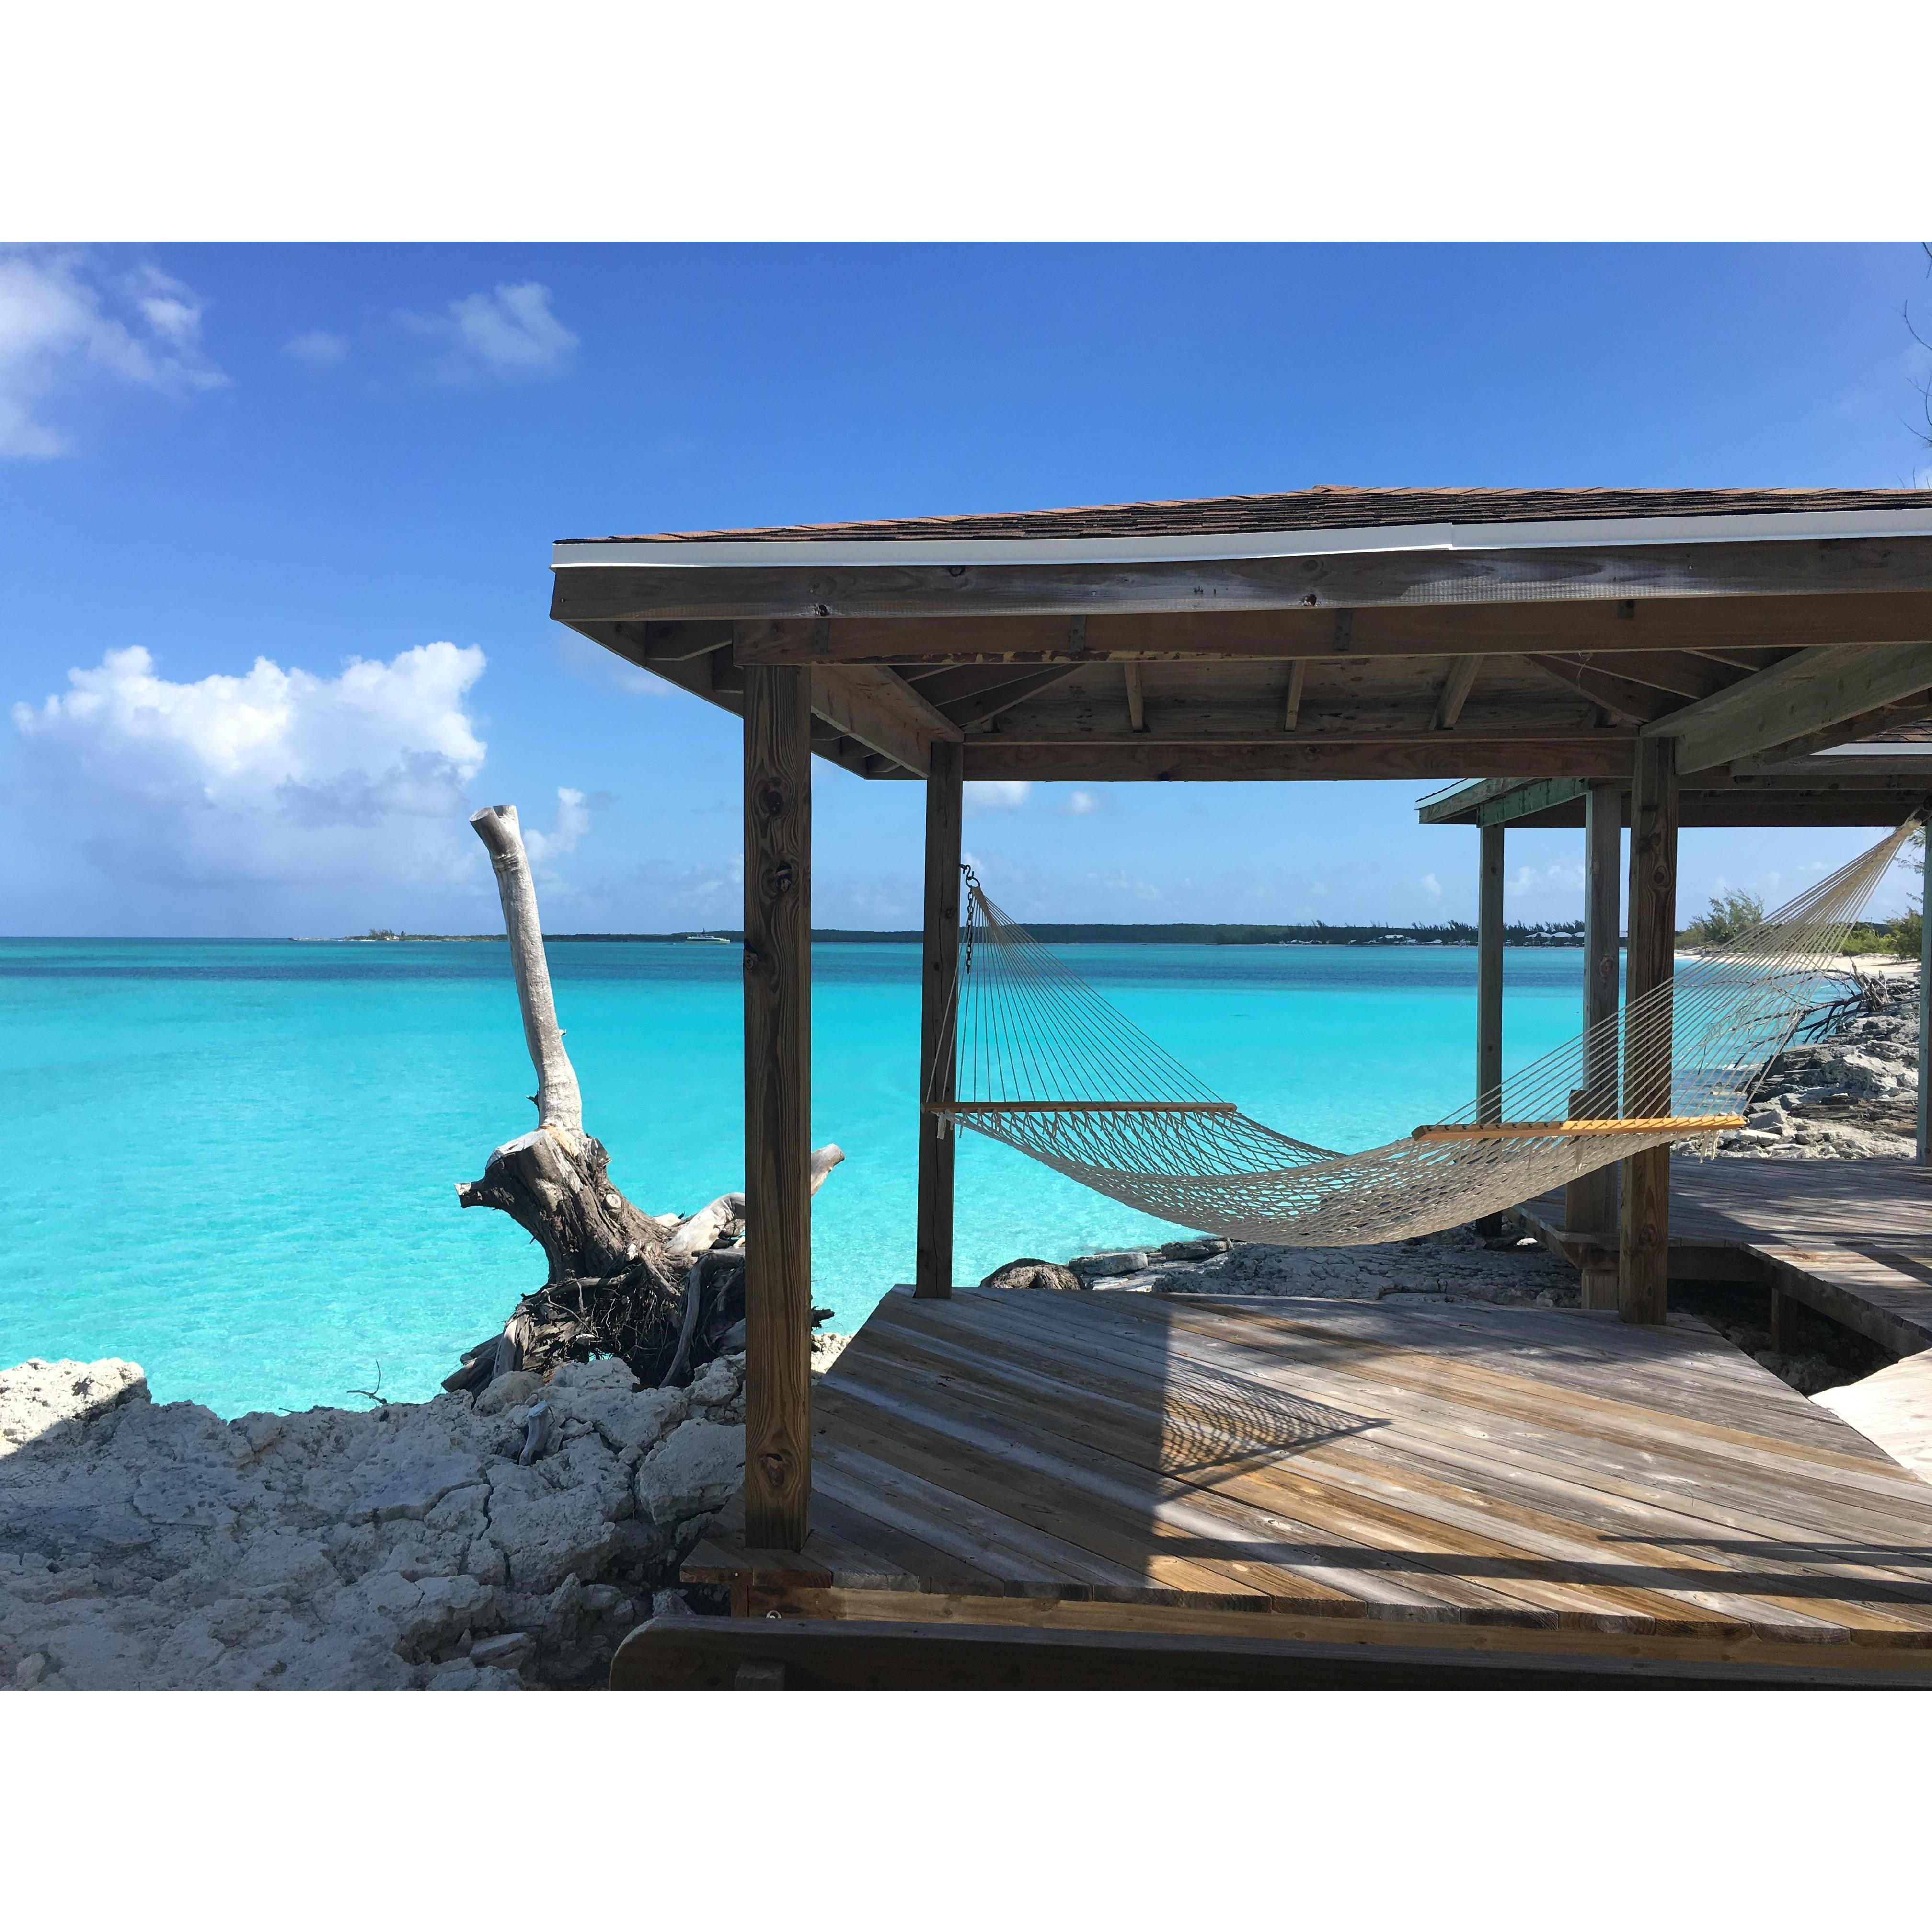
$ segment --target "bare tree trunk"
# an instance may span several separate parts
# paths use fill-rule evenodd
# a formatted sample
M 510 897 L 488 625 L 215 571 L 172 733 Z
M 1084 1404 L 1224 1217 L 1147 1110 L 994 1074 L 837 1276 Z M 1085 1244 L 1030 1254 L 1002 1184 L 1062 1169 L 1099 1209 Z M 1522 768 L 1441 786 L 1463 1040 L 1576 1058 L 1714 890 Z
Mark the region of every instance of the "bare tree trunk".
M 582 1108 L 578 1083 L 563 1045 L 563 1033 L 557 1023 L 543 942 L 534 885 L 514 805 L 482 808 L 470 820 L 490 854 L 499 888 L 526 1046 L 538 1078 L 538 1106 L 540 1126 L 556 1126 L 574 1135 L 582 1132 Z
M 682 1222 L 645 1214 L 609 1182 L 606 1148 L 584 1130 L 580 1092 L 557 1023 L 530 869 L 513 806 L 481 809 L 470 820 L 490 854 L 498 881 L 525 1040 L 538 1078 L 536 1129 L 494 1150 L 480 1180 L 456 1184 L 460 1205 L 493 1207 L 509 1215 L 542 1246 L 548 1269 L 544 1287 L 521 1300 L 502 1331 L 469 1351 L 446 1389 L 475 1389 L 518 1367 L 547 1370 L 566 1360 L 617 1354 L 647 1384 L 682 1378 L 729 1342 L 742 1310 L 744 1196 L 727 1193 Z M 812 1192 L 844 1156 L 830 1145 L 812 1156 Z

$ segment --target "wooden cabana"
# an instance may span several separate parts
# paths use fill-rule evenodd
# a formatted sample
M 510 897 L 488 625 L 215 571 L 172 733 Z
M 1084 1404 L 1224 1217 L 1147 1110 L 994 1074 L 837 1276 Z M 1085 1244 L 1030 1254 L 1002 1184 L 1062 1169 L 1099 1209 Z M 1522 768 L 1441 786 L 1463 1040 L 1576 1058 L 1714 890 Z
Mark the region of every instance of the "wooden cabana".
M 1534 796 L 1540 812 L 1596 812 L 1593 853 L 1626 816 L 1634 833 L 1630 982 L 1640 992 L 1671 970 L 1676 826 L 1773 795 L 1875 823 L 1919 795 L 1881 761 L 1841 778 L 1818 753 L 1932 716 L 1932 491 L 1317 489 L 1288 494 L 1034 512 L 560 542 L 551 614 L 607 649 L 744 718 L 748 1414 L 743 1536 L 759 1549 L 799 1550 L 808 1538 L 812 1493 L 808 1202 L 810 756 L 869 778 L 920 779 L 926 788 L 922 1094 L 951 1067 L 946 994 L 958 942 L 962 784 L 976 780 L 1484 780 L 1456 810 Z M 1664 1319 L 1668 1159 L 1640 1156 L 1618 1298 L 1627 1321 Z M 952 1141 L 920 1132 L 916 1297 L 941 1300 L 952 1294 Z
M 1767 742 L 1753 754 L 1679 770 L 1673 815 L 1654 824 L 1648 850 L 1634 841 L 1628 875 L 1633 906 L 1644 898 L 1646 879 L 1666 875 L 1674 907 L 1678 826 L 1894 826 L 1932 800 L 1932 730 L 1918 702 L 1910 700 L 1811 730 L 1795 741 Z M 1582 829 L 1586 896 L 1583 1027 L 1618 1010 L 1620 950 L 1620 832 L 1634 824 L 1632 785 L 1622 779 L 1483 779 L 1448 786 L 1418 804 L 1421 824 L 1479 827 L 1478 1088 L 1487 1093 L 1500 1081 L 1503 1059 L 1504 890 L 1507 830 L 1574 826 Z M 1662 1292 L 1658 1270 L 1637 1260 L 1646 1245 L 1669 1246 L 1668 1154 L 1662 1150 L 1622 1165 L 1636 1184 L 1622 1190 L 1617 1166 L 1608 1166 L 1571 1184 L 1566 1191 L 1561 1245 L 1579 1262 L 1584 1306 L 1620 1306 L 1624 1282 L 1639 1275 L 1652 1292 Z M 1640 667 L 1655 686 L 1639 729 L 1681 717 L 1690 706 L 1678 702 L 1700 676 L 1667 663 Z M 1924 928 L 1919 986 L 1920 1037 L 1932 1039 L 1932 926 Z M 1920 1083 L 1916 1156 L 1922 1166 L 1932 1162 L 1928 1082 Z M 1637 964 L 1638 976 L 1669 970 L 1669 961 L 1654 953 Z M 1652 948 L 1660 948 L 1675 925 L 1674 916 L 1651 927 Z M 1805 714 L 1794 704 L 1792 718 L 1772 717 L 1773 732 L 1802 722 Z M 1660 1228 L 1648 1193 L 1664 1186 Z M 1793 663 L 1796 653 L 1772 656 L 1771 663 Z M 1630 660 L 1617 659 L 1629 684 Z M 1634 708 L 1644 694 L 1625 694 Z M 1622 1217 L 1628 1202 L 1636 1224 Z

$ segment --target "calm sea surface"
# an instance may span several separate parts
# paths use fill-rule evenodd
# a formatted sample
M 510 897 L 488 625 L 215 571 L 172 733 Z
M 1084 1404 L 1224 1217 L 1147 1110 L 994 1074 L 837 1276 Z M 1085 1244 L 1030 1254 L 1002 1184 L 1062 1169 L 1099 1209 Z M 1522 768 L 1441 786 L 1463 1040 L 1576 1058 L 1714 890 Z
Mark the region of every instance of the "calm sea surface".
M 452 1184 L 478 1176 L 490 1148 L 532 1124 L 532 1088 L 504 947 L 492 944 L 0 940 L 0 1066 L 14 1128 L 0 1174 L 0 1366 L 33 1355 L 139 1360 L 159 1400 L 194 1399 L 224 1414 L 337 1402 L 380 1372 L 384 1393 L 421 1399 L 543 1274 L 541 1256 L 504 1216 L 457 1207 Z M 1348 1150 L 1376 1144 L 1466 1102 L 1473 1082 L 1474 949 L 1159 947 L 1072 946 L 1063 956 L 1148 1033 L 1244 1110 L 1300 1138 Z M 573 942 L 551 950 L 557 1004 L 584 1094 L 586 1126 L 610 1148 L 614 1178 L 646 1210 L 689 1210 L 742 1181 L 740 956 L 736 947 Z M 829 945 L 814 949 L 814 1142 L 836 1140 L 848 1155 L 814 1204 L 814 1296 L 850 1328 L 912 1267 L 916 1133 L 918 955 L 910 946 Z M 969 1132 L 958 1160 L 958 1278 L 974 1281 L 1003 1261 L 1169 1238 L 1174 1232 Z M 1519 1065 L 1575 1034 L 1580 1024 L 1580 951 L 1516 950 L 1506 956 L 1506 1064 Z

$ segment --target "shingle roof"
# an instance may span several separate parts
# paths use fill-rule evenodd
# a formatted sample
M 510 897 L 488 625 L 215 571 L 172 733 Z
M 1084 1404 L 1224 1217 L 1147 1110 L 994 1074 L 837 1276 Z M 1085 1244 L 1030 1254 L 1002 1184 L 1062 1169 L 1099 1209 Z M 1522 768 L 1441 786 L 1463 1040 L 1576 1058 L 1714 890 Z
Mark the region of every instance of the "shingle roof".
M 580 541 L 676 542 L 867 541 L 943 538 L 955 539 L 1179 536 L 1450 523 L 1470 524 L 1577 520 L 1932 508 L 1932 490 L 1868 489 L 1364 488 L 1325 486 L 1286 493 L 1017 512 L 669 533 Z

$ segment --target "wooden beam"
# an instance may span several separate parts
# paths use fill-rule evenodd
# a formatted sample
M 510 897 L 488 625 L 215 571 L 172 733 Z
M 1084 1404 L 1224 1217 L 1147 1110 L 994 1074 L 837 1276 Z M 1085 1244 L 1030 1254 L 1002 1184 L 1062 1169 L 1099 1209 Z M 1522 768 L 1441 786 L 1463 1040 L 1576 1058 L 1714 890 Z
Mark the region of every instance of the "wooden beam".
M 1134 734 L 1106 728 L 1106 719 L 1092 724 L 1078 712 L 1061 722 L 1010 722 L 993 733 L 974 734 L 971 742 L 1037 749 L 1112 746 L 1130 747 L 1143 740 L 1152 744 L 1215 747 L 1276 743 L 1280 736 L 1272 716 L 1246 704 L 1224 710 L 1208 722 L 1164 720 Z M 1637 740 L 1636 733 L 1544 724 L 1456 733 L 1316 722 L 1312 726 L 1304 718 L 1300 738 L 1303 745 L 1370 748 L 1417 747 L 1433 750 L 1449 745 L 1521 749 L 1526 756 L 1543 747 L 1593 754 L 1607 745 L 1631 750 Z
M 915 1294 L 926 1298 L 950 1298 L 952 1282 L 956 1131 L 950 1120 L 926 1114 L 925 1106 L 953 1100 L 956 1079 L 955 985 L 959 953 L 963 748 L 940 741 L 932 746 L 931 770 L 926 783 L 920 1073 L 918 1138 Z
M 798 668 L 756 666 L 746 670 L 744 788 L 744 935 L 746 1408 L 746 1514 L 748 1534 L 760 1546 L 800 1550 L 809 1531 L 811 1270 L 809 1210 L 811 770 L 809 674 Z
M 1140 670 L 1138 662 L 1129 661 L 1123 667 L 1130 730 L 1136 734 L 1145 731 L 1144 709 Z
M 1744 774 L 1788 770 L 1793 764 L 1815 760 L 1817 754 L 1832 752 L 1841 746 L 1868 742 L 1900 725 L 1920 723 L 1932 715 L 1932 704 L 1923 694 L 1902 704 L 1888 704 L 1781 746 L 1762 755 L 1737 760 L 1724 769 Z M 1886 768 L 1884 758 L 1858 753 L 1858 758 L 1875 772 Z M 1932 773 L 1932 760 L 1922 748 L 1917 752 L 1917 769 Z M 1914 752 L 1906 746 L 1897 754 L 1907 771 L 1913 768 Z M 1837 761 L 1839 769 L 1846 769 L 1848 761 L 1842 758 Z
M 1502 1119 L 1503 968 L 1505 868 L 1505 830 L 1502 825 L 1483 826 L 1480 833 L 1478 910 L 1476 1080 L 1478 1122 L 1495 1122 Z
M 970 730 L 982 728 L 1022 704 L 1044 694 L 1082 671 L 1081 664 L 1043 668 L 1014 668 L 1022 673 L 1017 678 L 977 695 L 945 704 L 947 715 L 962 728 Z
M 1747 672 L 1753 672 L 1767 668 L 1771 656 L 1763 651 L 1752 652 L 1740 650 L 1714 650 L 1698 647 L 1691 654 L 1704 660 Z
M 1471 656 L 1459 658 L 1453 662 L 1440 694 L 1433 718 L 1433 728 L 1439 731 L 1454 729 L 1474 683 L 1482 662 L 1480 656 Z
M 1642 725 L 1662 716 L 1670 706 L 1667 696 L 1595 666 L 1585 666 L 1553 656 L 1533 654 L 1526 661 L 1556 682 L 1590 699 L 1622 722 Z
M 710 692 L 713 694 L 728 694 L 741 700 L 744 688 L 744 673 L 734 662 L 729 643 L 712 650 L 701 660 Z
M 1713 695 L 1739 681 L 1740 673 L 1719 668 L 1689 651 L 1619 652 L 1614 668 L 1623 680 L 1680 698 L 1696 699 Z
M 1504 892 L 1505 878 L 1504 829 L 1500 825 L 1483 827 L 1480 832 L 1475 1073 L 1477 1122 L 1491 1125 L 1502 1120 Z M 1492 1238 L 1502 1232 L 1501 1215 L 1492 1214 L 1480 1217 L 1474 1224 L 1478 1234 Z
M 1932 890 L 1927 890 L 1932 869 L 1921 873 L 1922 958 L 1918 997 L 1918 1084 L 1917 1094 L 1916 1158 L 1920 1166 L 1932 1166 Z M 1932 856 L 1932 837 L 1921 848 L 1922 856 Z
M 1291 733 L 1297 730 L 1305 688 L 1306 664 L 1305 660 L 1297 658 L 1290 662 L 1282 728 Z
M 1526 782 L 1507 778 L 1478 781 L 1418 802 L 1418 824 L 1504 824 L 1586 796 L 1588 781 L 1564 777 Z
M 1675 951 L 1678 784 L 1673 740 L 1657 736 L 1642 740 L 1632 786 L 1628 940 L 1624 1010 L 1628 1016 L 1644 997 L 1672 981 Z M 1618 1312 L 1626 1322 L 1661 1325 L 1666 1319 L 1669 1256 L 1669 1149 L 1661 1147 L 1628 1156 L 1621 1165 Z M 1622 1114 L 1629 1118 L 1668 1115 L 1672 1111 L 1672 1048 L 1670 1026 L 1652 1012 L 1642 1031 L 1626 1025 Z
M 1140 739 L 1090 739 L 1072 743 L 1010 742 L 1003 733 L 967 740 L 964 777 L 968 782 L 1021 778 L 1048 781 L 1395 778 L 1423 780 L 1476 777 L 1624 777 L 1630 768 L 1633 737 L 1604 731 L 1583 739 L 1478 738 L 1448 733 L 1334 740 L 1279 736 L 1271 742 L 1167 742 Z
M 1588 787 L 1585 802 L 1584 848 L 1586 865 L 1583 992 L 1581 1017 L 1585 1041 L 1584 1086 L 1571 1110 L 1594 1118 L 1617 1114 L 1620 1060 L 1614 1024 L 1619 1004 L 1620 867 L 1623 788 L 1612 782 L 1599 782 Z M 1564 1213 L 1566 1231 L 1600 1237 L 1600 1247 L 1611 1246 L 1618 1218 L 1618 1166 L 1610 1162 L 1568 1184 Z M 1617 1270 L 1586 1260 L 1581 1268 L 1581 1303 L 1585 1308 L 1613 1308 L 1618 1305 Z
M 922 777 L 928 770 L 930 746 L 935 741 L 957 742 L 962 735 L 960 728 L 889 668 L 869 665 L 824 665 L 810 670 L 812 711 L 836 728 Z
M 731 644 L 732 626 L 724 620 L 710 620 L 700 622 L 620 624 L 611 627 L 616 637 L 606 645 L 641 668 L 656 668 L 662 664 L 686 662 Z
M 1052 615 L 905 618 L 860 617 L 745 624 L 734 632 L 741 661 L 992 664 L 1099 662 L 1130 656 L 1174 660 L 1547 654 L 1589 656 L 1727 646 L 1754 652 L 1916 640 L 1932 636 L 1932 592 L 1887 592 L 1822 595 L 1660 598 L 1630 603 L 1577 601 L 1444 604 L 1338 611 L 1318 608 L 1097 615 L 1082 626 Z M 1348 618 L 1344 650 L 1337 638 L 1342 618 Z
M 1406 604 L 1586 601 L 1609 604 L 1652 598 L 1932 590 L 1932 537 L 1908 536 L 1627 546 L 1357 551 L 1278 558 L 1009 565 L 908 565 L 892 562 L 884 543 L 877 566 L 790 561 L 759 566 L 664 566 L 602 565 L 555 570 L 551 615 L 565 622 L 758 618 L 779 620 L 896 616 L 922 618 L 978 614 L 1087 616 L 1091 629 L 1099 612 L 1194 612 L 1208 602 L 1220 610 L 1290 610 L 1370 608 Z
M 1932 641 L 1892 644 L 1850 651 L 1823 649 L 1803 651 L 1714 695 L 1688 705 L 1645 728 L 1647 734 L 1675 740 L 1677 770 L 1685 773 L 1756 757 L 1877 708 L 1932 690 Z

